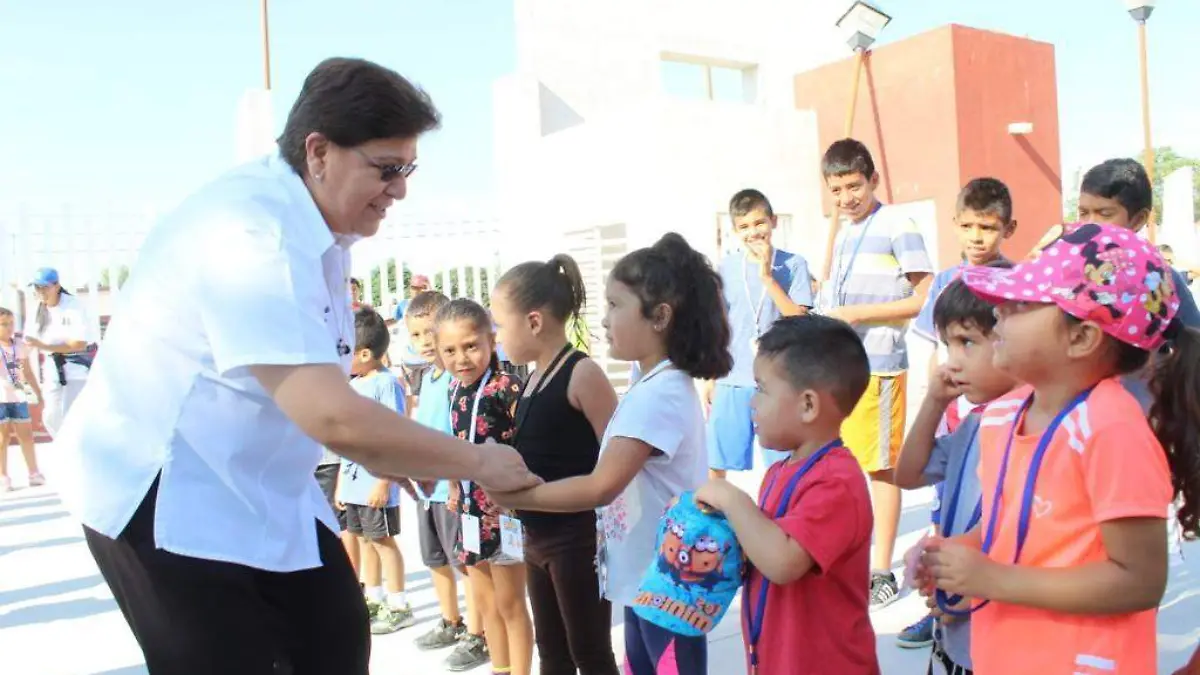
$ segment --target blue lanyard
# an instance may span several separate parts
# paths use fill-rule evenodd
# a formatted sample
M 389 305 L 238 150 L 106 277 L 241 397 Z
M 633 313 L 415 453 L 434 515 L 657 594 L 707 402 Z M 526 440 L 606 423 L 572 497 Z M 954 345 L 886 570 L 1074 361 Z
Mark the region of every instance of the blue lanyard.
M 1086 400 L 1095 385 L 1076 395 L 1054 418 L 1042 433 L 1031 460 L 1023 489 L 1016 536 L 1016 545 L 1012 565 L 1018 563 L 1029 532 L 1037 478 L 1041 464 L 1056 431 L 1068 415 Z M 982 551 L 986 556 L 994 548 L 1000 506 L 1016 429 L 1032 402 L 1032 397 L 1027 397 L 1019 409 L 1010 429 L 993 497 L 989 519 L 982 543 Z M 939 607 L 944 613 L 954 616 L 966 616 L 987 605 L 991 601 L 987 600 L 967 610 L 953 610 L 952 607 L 962 601 L 962 595 L 948 596 L 939 589 L 935 594 Z
M 752 612 L 750 602 L 744 603 L 744 611 L 750 631 L 749 657 L 752 674 L 757 673 L 757 653 L 756 646 L 762 633 L 767 599 L 767 593 L 770 582 L 763 576 L 757 596 L 757 606 Z M 778 502 L 772 519 L 779 519 L 785 514 L 798 483 L 817 462 L 832 450 L 844 445 L 839 437 L 828 443 L 809 456 L 787 483 Z M 782 464 L 779 470 L 774 474 L 763 492 L 759 505 L 760 509 L 765 510 L 767 500 L 773 489 L 776 481 L 783 470 Z
M 946 521 L 942 533 L 944 537 L 954 536 L 954 523 L 966 469 L 979 430 L 978 421 L 976 421 L 977 425 L 971 434 L 962 457 L 957 479 L 953 493 L 947 506 L 945 517 Z M 982 514 L 982 495 L 977 502 L 972 514 L 962 532 L 968 532 L 978 524 Z
M 842 268 L 841 261 L 844 257 L 844 252 L 847 242 L 844 238 L 839 253 L 840 280 L 836 283 L 833 301 L 839 306 L 845 306 L 845 286 L 852 272 L 856 259 L 862 244 L 875 217 L 883 205 L 878 202 L 875 208 L 865 221 L 860 232 L 848 263 Z

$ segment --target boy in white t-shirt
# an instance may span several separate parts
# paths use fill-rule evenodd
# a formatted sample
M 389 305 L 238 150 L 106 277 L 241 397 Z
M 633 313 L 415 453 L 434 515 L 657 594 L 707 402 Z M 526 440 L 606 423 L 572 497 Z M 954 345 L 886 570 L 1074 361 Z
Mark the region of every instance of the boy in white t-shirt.
M 496 502 L 508 508 L 550 512 L 577 512 L 593 508 L 599 510 L 597 559 L 602 593 L 615 605 L 624 605 L 626 674 L 655 675 L 664 660 L 674 659 L 674 673 L 697 675 L 707 672 L 707 638 L 677 635 L 642 619 L 631 609 L 641 581 L 655 557 L 655 544 L 660 518 L 675 497 L 704 483 L 708 468 L 702 407 L 693 379 L 716 380 L 731 371 L 730 336 L 719 277 L 705 257 L 691 248 L 680 236 L 671 232 L 650 248 L 641 249 L 622 258 L 610 274 L 606 290 L 608 310 L 604 320 L 612 357 L 638 363 L 644 375 L 626 392 L 605 432 L 596 469 L 590 474 L 547 483 L 522 492 L 491 495 Z

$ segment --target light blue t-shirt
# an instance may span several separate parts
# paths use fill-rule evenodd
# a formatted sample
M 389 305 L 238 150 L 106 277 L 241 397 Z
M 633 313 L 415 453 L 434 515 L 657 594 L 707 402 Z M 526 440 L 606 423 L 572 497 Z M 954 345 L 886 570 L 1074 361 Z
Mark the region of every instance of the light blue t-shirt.
M 733 359 L 733 368 L 727 376 L 718 381 L 719 384 L 746 387 L 755 387 L 753 375 L 754 352 L 751 345 L 782 315 L 764 287 L 757 262 L 749 261 L 743 252 L 734 252 L 724 258 L 719 270 L 723 283 L 723 293 L 731 329 L 730 353 Z M 772 267 L 772 277 L 796 304 L 811 308 L 814 304 L 812 296 L 812 281 L 805 259 L 800 255 L 776 249 Z
M 426 427 L 448 434 L 452 433 L 450 418 L 450 384 L 452 377 L 444 371 L 434 377 L 434 368 L 430 368 L 423 374 L 420 392 L 420 400 L 415 413 L 415 420 Z M 430 502 L 445 503 L 449 496 L 449 481 L 443 480 L 437 483 L 432 495 L 422 495 Z
M 939 342 L 934 316 L 934 306 L 942 291 L 959 276 L 965 264 L 961 263 L 950 268 L 940 271 L 935 275 L 924 303 L 918 315 L 914 320 L 910 327 L 913 333 L 925 339 L 935 343 Z
M 963 419 L 954 432 L 936 439 L 924 473 L 925 480 L 929 483 L 945 482 L 941 506 L 942 510 L 940 530 L 943 536 L 959 535 L 977 525 L 982 489 L 977 471 L 980 455 L 978 434 L 981 417 L 980 413 L 972 413 Z M 957 664 L 971 670 L 970 647 L 970 620 L 959 620 L 938 625 L 938 640 L 947 655 Z M 950 508 L 953 502 L 953 513 Z
M 379 403 L 401 414 L 405 413 L 405 396 L 403 388 L 395 376 L 389 371 L 385 369 L 372 374 L 351 380 L 351 385 L 358 393 Z M 368 497 L 379 480 L 361 466 L 343 457 L 341 464 L 340 496 L 343 504 L 366 505 Z M 389 489 L 388 507 L 398 506 L 400 497 L 398 484 L 393 483 Z

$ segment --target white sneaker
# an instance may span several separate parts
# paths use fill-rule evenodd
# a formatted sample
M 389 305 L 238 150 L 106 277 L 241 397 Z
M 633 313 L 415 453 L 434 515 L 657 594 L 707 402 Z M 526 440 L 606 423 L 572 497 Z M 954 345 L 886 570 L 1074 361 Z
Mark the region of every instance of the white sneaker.
M 0 477 L 0 492 L 7 492 L 12 491 L 12 486 L 11 479 L 7 476 L 3 476 L 5 477 Z
M 37 487 L 45 485 L 46 481 L 45 477 L 40 473 L 40 472 L 36 472 L 29 475 L 29 487 Z

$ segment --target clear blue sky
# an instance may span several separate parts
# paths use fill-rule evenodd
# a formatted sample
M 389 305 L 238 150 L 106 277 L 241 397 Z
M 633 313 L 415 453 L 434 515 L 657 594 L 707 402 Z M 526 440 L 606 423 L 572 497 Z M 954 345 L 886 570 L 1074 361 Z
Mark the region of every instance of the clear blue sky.
M 0 88 L 4 99 L 5 160 L 0 163 L 0 199 L 45 204 L 99 200 L 172 203 L 232 163 L 236 104 L 244 90 L 261 84 L 258 0 L 210 0 L 204 3 L 156 0 L 123 0 L 109 3 L 61 0 L 0 4 Z M 393 67 L 428 89 L 444 115 L 444 128 L 422 142 L 421 167 L 410 189 L 412 206 L 431 211 L 448 199 L 488 195 L 492 185 L 491 83 L 514 66 L 512 6 L 508 0 L 275 0 L 270 8 L 276 121 L 279 126 L 309 69 L 327 55 L 362 56 Z M 881 0 L 896 17 L 881 39 L 881 45 L 952 22 L 1050 41 L 1056 45 L 1064 174 L 1109 155 L 1137 153 L 1141 147 L 1135 27 L 1120 0 Z M 1162 0 L 1150 23 L 1155 140 L 1200 156 L 1200 90 L 1196 73 L 1200 53 L 1200 1 Z

